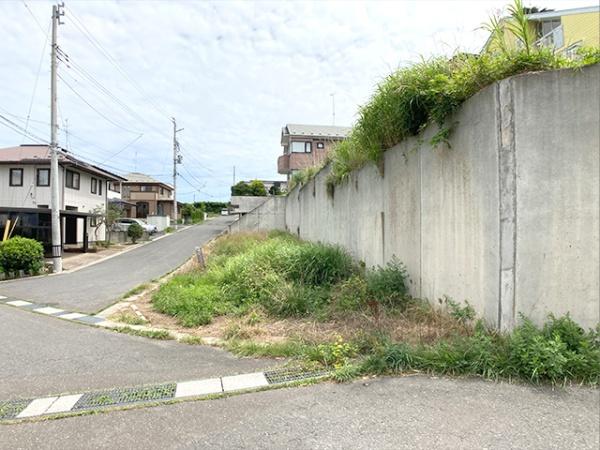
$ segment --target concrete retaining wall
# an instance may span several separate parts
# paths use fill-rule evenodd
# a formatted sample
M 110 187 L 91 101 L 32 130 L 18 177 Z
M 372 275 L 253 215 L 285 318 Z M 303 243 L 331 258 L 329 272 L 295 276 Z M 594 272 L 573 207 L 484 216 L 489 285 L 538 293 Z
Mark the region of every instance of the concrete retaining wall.
M 433 150 L 427 143 L 436 129 L 426 129 L 420 139 L 408 139 L 385 153 L 383 173 L 373 165 L 354 173 L 329 196 L 326 187 L 327 167 L 305 186 L 293 189 L 285 200 L 273 199 L 259 207 L 264 215 L 269 210 L 269 219 L 260 221 L 258 207 L 255 214 L 244 216 L 236 226 L 240 229 L 284 228 L 305 239 L 340 244 L 369 266 L 383 265 L 395 255 L 406 264 L 411 278 L 413 294 L 434 301 L 446 294 L 456 300 L 468 300 L 488 322 L 502 329 L 513 328 L 521 312 L 540 324 L 550 312 L 561 314 L 568 312 L 583 326 L 592 327 L 600 320 L 599 252 L 600 66 L 594 66 L 581 71 L 566 70 L 517 76 L 492 85 L 469 99 L 450 121 L 456 124 L 450 140 L 451 149 L 443 145 Z
M 286 197 L 280 196 L 270 197 L 259 206 L 255 208 L 248 213 L 241 215 L 239 219 L 228 227 L 229 232 L 246 231 L 262 231 L 276 229 L 285 229 L 284 214 L 285 211 Z

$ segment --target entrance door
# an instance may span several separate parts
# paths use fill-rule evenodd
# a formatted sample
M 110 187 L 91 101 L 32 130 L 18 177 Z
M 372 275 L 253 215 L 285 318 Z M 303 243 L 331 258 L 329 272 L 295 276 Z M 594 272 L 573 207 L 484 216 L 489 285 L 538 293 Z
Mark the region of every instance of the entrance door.
M 77 244 L 77 217 L 69 216 L 65 216 L 65 244 Z
M 136 212 L 137 218 L 146 218 L 148 214 L 149 210 L 149 206 L 148 202 L 137 202 L 136 208 Z

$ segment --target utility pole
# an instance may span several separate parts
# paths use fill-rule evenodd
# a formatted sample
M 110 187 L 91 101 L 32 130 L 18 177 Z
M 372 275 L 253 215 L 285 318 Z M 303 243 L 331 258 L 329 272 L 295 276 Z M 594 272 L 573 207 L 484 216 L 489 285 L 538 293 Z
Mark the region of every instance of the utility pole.
M 177 219 L 178 215 L 177 206 L 177 198 L 176 194 L 177 184 L 177 164 L 181 164 L 182 158 L 179 152 L 179 144 L 176 137 L 178 132 L 183 130 L 183 128 L 177 130 L 176 119 L 172 117 L 173 127 L 173 188 L 174 186 L 173 195 L 173 206 L 175 225 L 175 229 L 177 229 Z
M 60 220 L 59 181 L 58 154 L 58 147 L 57 136 L 58 132 L 57 111 L 57 27 L 62 24 L 60 17 L 64 15 L 63 7 L 64 3 L 60 5 L 53 5 L 52 10 L 52 33 L 51 56 L 51 131 L 50 146 L 51 160 L 50 173 L 51 195 L 51 228 L 52 250 L 53 272 L 58 273 L 62 272 L 62 244 Z

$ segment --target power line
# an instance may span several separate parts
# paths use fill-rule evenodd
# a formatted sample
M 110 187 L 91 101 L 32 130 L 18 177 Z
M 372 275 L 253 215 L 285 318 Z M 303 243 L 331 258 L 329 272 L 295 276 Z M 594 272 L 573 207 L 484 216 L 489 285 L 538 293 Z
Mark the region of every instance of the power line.
M 140 94 L 144 98 L 161 114 L 170 120 L 169 115 L 157 105 L 158 104 L 154 101 L 143 92 L 138 85 L 102 45 L 87 28 L 85 25 L 71 9 L 67 8 L 70 14 L 74 19 L 73 23 L 88 40 L 121 74 Z
M 32 93 L 29 105 L 25 126 L 25 130 L 27 130 L 35 97 L 37 91 L 37 87 L 41 71 L 43 61 L 50 32 L 51 26 L 51 21 L 45 34 L 45 39 L 42 51 L 39 62 L 36 76 Z M 32 14 L 25 2 L 23 2 L 28 11 Z M 33 16 L 36 21 L 37 23 L 37 19 Z M 23 139 L 25 136 L 23 134 Z
M 115 126 L 129 133 L 140 135 L 138 134 L 142 134 L 138 131 L 133 131 L 126 128 L 122 126 L 108 117 L 97 109 L 89 102 L 76 90 L 60 75 L 58 75 L 58 78 L 78 97 L 89 107 L 106 120 Z

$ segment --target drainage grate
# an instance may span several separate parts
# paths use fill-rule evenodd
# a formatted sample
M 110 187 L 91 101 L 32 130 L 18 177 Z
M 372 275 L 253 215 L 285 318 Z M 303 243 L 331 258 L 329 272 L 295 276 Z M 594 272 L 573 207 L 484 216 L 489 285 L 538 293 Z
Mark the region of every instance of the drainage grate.
M 290 369 L 280 369 L 264 372 L 269 384 L 278 384 L 320 378 L 328 375 L 331 373 L 325 370 L 317 371 L 307 371 L 299 369 L 288 368 Z
M 71 411 L 93 409 L 111 406 L 115 406 L 131 404 L 141 402 L 167 400 L 174 397 L 176 389 L 176 383 L 170 383 L 161 385 L 133 388 L 115 389 L 84 394 L 74 406 Z
M 22 411 L 28 406 L 31 400 L 15 400 L 13 401 L 0 402 L 0 420 L 13 419 Z

